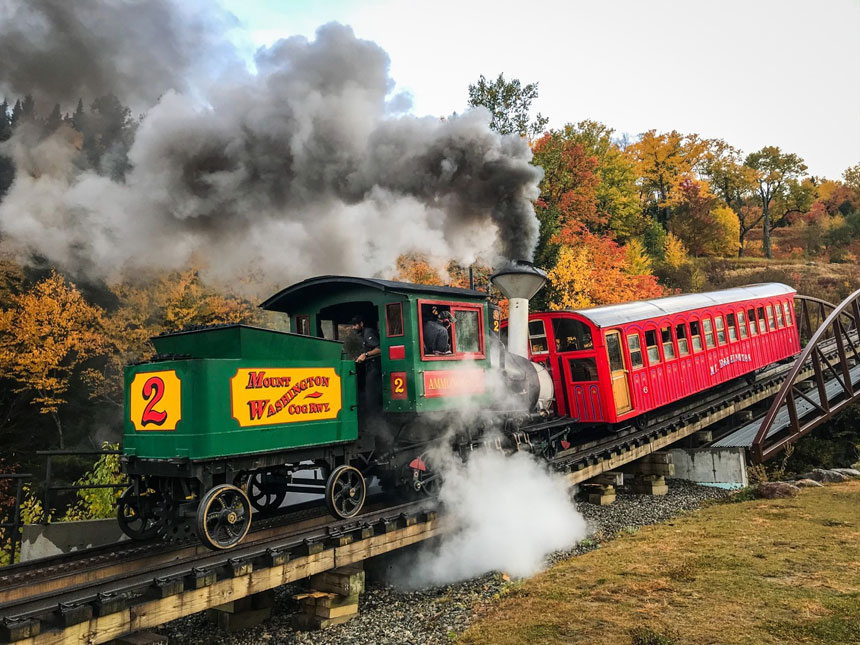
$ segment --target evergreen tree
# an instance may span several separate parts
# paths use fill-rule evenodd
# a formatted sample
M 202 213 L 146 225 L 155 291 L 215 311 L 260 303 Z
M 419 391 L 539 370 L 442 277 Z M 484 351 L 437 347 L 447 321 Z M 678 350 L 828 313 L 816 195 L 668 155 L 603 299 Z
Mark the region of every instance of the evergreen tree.
M 71 118 L 71 124 L 73 128 L 79 132 L 83 133 L 85 125 L 85 113 L 83 103 L 80 97 L 76 109 Z
M 21 118 L 23 109 L 20 99 L 16 100 L 15 104 L 12 110 L 11 118 L 11 122 L 12 126 L 15 126 Z
M 21 103 L 22 112 L 22 116 L 24 116 L 31 119 L 35 118 L 35 101 L 31 95 L 26 95 L 22 104 Z
M 0 200 L 4 196 L 14 179 L 14 166 L 11 159 L 8 157 L 0 155 Z M 4 99 L 0 106 L 0 143 L 9 139 L 12 134 L 12 126 L 11 115 L 9 112 L 8 102 Z
M 48 128 L 51 132 L 55 131 L 62 123 L 62 118 L 59 104 L 55 104 L 53 109 L 47 120 L 46 124 Z

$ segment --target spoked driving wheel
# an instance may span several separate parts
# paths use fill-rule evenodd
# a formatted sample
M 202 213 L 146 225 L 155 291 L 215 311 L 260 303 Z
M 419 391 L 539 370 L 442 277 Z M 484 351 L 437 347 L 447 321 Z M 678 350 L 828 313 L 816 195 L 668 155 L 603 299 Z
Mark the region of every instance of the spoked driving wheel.
M 132 539 L 139 540 L 148 539 L 156 535 L 163 520 L 159 512 L 158 504 L 160 497 L 157 491 L 148 488 L 140 493 L 140 497 L 135 493 L 134 486 L 128 486 L 117 501 L 117 521 L 122 531 Z
M 353 466 L 341 465 L 333 470 L 328 479 L 326 487 L 326 501 L 329 511 L 336 517 L 343 519 L 354 517 L 362 509 L 366 496 L 366 482 L 360 471 Z
M 438 473 L 432 469 L 427 453 L 424 453 L 412 461 L 409 465 L 412 470 L 412 489 L 417 493 L 423 494 L 424 496 L 433 497 L 438 494 L 440 486 L 440 481 Z
M 209 547 L 215 549 L 229 549 L 238 544 L 246 535 L 250 527 L 252 514 L 249 500 L 244 491 L 237 487 L 229 484 L 220 484 L 207 491 L 201 500 L 197 510 L 197 530 L 201 540 Z
M 256 511 L 274 510 L 279 508 L 283 502 L 286 496 L 286 490 L 277 488 L 276 474 L 270 471 L 255 472 L 248 477 L 246 485 L 246 490 L 251 504 Z

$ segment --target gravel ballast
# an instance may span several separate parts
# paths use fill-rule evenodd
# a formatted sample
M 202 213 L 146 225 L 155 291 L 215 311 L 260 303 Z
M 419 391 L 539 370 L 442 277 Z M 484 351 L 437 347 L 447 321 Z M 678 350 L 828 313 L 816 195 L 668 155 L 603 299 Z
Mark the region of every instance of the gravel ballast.
M 241 645 L 254 643 L 324 645 L 399 645 L 408 643 L 435 644 L 447 643 L 466 628 L 480 604 L 496 599 L 509 583 L 506 574 L 492 573 L 466 581 L 419 591 L 403 591 L 378 583 L 369 582 L 366 592 L 361 596 L 359 615 L 345 624 L 314 632 L 295 631 L 292 627 L 293 618 L 300 606 L 292 597 L 304 589 L 299 583 L 278 588 L 271 619 L 261 625 L 233 634 L 221 632 L 209 623 L 204 612 L 171 622 L 156 630 L 168 636 L 170 643 Z M 728 495 L 728 491 L 677 480 L 669 480 L 669 490 L 666 496 L 632 495 L 619 488 L 616 502 L 606 507 L 580 502 L 576 506 L 588 522 L 591 536 L 570 550 L 551 554 L 547 559 L 548 565 L 588 551 L 620 533 L 635 531 L 637 527 L 666 521 L 700 507 L 704 501 L 722 499 Z

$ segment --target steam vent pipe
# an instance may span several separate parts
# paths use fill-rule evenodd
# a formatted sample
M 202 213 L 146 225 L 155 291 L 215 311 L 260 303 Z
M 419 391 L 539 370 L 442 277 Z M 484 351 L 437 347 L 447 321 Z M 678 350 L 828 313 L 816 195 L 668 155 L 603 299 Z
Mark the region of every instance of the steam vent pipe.
M 543 286 L 547 279 L 546 273 L 529 262 L 522 260 L 515 260 L 491 276 L 491 281 L 509 300 L 508 329 L 508 351 L 513 354 L 528 358 L 528 329 L 529 301 Z

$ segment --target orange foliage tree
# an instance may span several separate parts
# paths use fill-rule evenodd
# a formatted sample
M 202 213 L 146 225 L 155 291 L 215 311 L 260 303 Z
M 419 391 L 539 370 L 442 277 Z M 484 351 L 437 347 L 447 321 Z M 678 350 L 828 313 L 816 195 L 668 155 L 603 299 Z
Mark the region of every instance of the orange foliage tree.
M 53 271 L 49 276 L 24 293 L 11 296 L 10 308 L 0 311 L 0 364 L 5 375 L 17 383 L 17 391 L 28 391 L 33 393 L 32 402 L 42 414 L 49 415 L 55 424 L 60 448 L 64 447 L 63 425 L 59 409 L 67 402 L 66 395 L 73 378 L 84 363 L 105 353 L 107 349 L 104 334 L 104 313 L 102 309 L 87 303 L 80 291 Z

